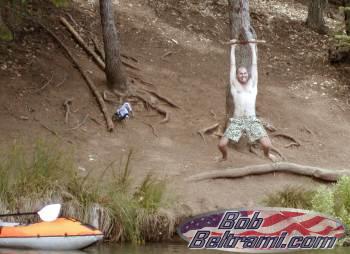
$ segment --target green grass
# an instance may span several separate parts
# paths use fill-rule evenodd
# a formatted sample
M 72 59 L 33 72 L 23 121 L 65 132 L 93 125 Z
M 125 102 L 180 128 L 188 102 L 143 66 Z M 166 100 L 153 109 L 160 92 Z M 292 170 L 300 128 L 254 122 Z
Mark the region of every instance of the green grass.
M 116 241 L 131 241 L 137 243 L 159 240 L 170 237 L 175 228 L 175 217 L 166 210 L 170 202 L 165 201 L 166 185 L 164 181 L 156 179 L 150 175 L 146 176 L 139 185 L 135 187 L 135 181 L 131 178 L 131 174 L 132 150 L 128 155 L 125 162 L 116 167 L 114 162 L 109 163 L 105 168 L 101 170 L 101 174 L 97 181 L 90 178 L 90 172 L 84 176 L 77 175 L 77 170 L 72 157 L 66 155 L 74 153 L 65 153 L 55 144 L 51 144 L 39 141 L 33 147 L 29 148 L 22 145 L 15 145 L 2 154 L 0 162 L 0 211 L 8 212 L 15 211 L 19 208 L 24 211 L 30 211 L 39 209 L 47 203 L 58 202 L 63 204 L 63 215 L 73 217 L 82 221 L 99 227 L 109 239 Z
M 271 207 L 285 207 L 290 208 L 307 209 L 311 209 L 312 207 L 312 199 L 314 195 L 314 191 L 307 190 L 304 188 L 300 186 L 287 186 L 286 188 L 278 192 L 272 194 L 267 197 L 264 201 L 265 204 Z

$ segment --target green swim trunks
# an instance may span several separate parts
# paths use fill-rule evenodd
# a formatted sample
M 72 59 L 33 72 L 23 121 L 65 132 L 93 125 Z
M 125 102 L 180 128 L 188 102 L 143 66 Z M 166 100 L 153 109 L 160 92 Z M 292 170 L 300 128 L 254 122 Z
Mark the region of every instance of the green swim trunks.
M 266 131 L 263 126 L 260 120 L 254 116 L 246 116 L 244 117 L 230 118 L 230 123 L 224 134 L 224 136 L 235 142 L 238 142 L 244 132 L 246 133 L 248 137 L 250 142 L 253 142 L 262 138 L 268 136 Z

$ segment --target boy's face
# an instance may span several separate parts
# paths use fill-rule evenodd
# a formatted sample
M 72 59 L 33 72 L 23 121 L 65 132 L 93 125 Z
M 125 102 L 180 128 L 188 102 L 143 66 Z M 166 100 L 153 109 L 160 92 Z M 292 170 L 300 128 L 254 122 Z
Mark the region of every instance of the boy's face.
M 248 81 L 249 75 L 247 69 L 244 67 L 240 67 L 237 71 L 237 80 L 242 84 L 246 84 Z

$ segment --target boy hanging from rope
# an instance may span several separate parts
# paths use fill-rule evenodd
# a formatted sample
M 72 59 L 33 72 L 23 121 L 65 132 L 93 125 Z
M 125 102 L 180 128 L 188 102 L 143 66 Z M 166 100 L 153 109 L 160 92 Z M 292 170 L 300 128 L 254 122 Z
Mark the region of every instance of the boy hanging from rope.
M 230 140 L 237 143 L 244 132 L 247 134 L 250 142 L 259 141 L 262 147 L 265 156 L 271 160 L 276 162 L 276 157 L 270 153 L 270 149 L 272 146 L 271 142 L 260 120 L 256 116 L 255 108 L 256 103 L 258 76 L 257 65 L 256 40 L 252 40 L 244 42 L 239 42 L 236 40 L 230 40 L 231 48 L 231 54 L 230 59 L 231 63 L 230 76 L 230 89 L 234 102 L 234 111 L 233 118 L 230 118 L 229 125 L 226 130 L 218 145 L 218 147 L 222 154 L 222 160 L 227 160 L 227 146 Z M 242 67 L 236 68 L 236 58 L 235 54 L 236 46 L 239 43 L 243 44 L 248 43 L 251 51 L 252 60 L 251 65 L 251 73 L 250 77 L 246 67 Z

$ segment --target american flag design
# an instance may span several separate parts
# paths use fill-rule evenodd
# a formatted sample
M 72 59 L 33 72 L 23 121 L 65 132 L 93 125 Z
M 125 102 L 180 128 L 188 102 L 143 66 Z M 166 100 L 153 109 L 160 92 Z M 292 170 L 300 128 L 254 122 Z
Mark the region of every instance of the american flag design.
M 230 229 L 228 230 L 236 236 L 244 236 L 249 237 L 254 236 L 259 237 L 264 236 L 279 237 L 284 231 L 286 236 L 283 242 L 287 243 L 294 236 L 336 237 L 338 239 L 344 236 L 345 232 L 345 228 L 339 221 L 328 216 L 304 210 L 281 208 L 262 208 L 251 210 L 228 210 L 215 212 L 194 217 L 181 224 L 178 230 L 179 235 L 189 243 L 198 231 L 210 231 L 210 237 L 217 236 L 223 236 L 228 229 L 219 229 L 220 224 L 227 212 L 239 212 L 239 218 L 247 218 L 252 219 L 255 212 L 260 212 L 258 217 L 263 219 L 259 228 L 251 230 L 247 229 Z M 240 252 L 268 252 L 272 249 L 262 248 L 248 249 L 243 247 L 243 243 L 239 243 L 233 248 L 217 248 L 217 250 Z M 273 251 L 287 251 L 286 244 L 279 248 L 274 248 Z

